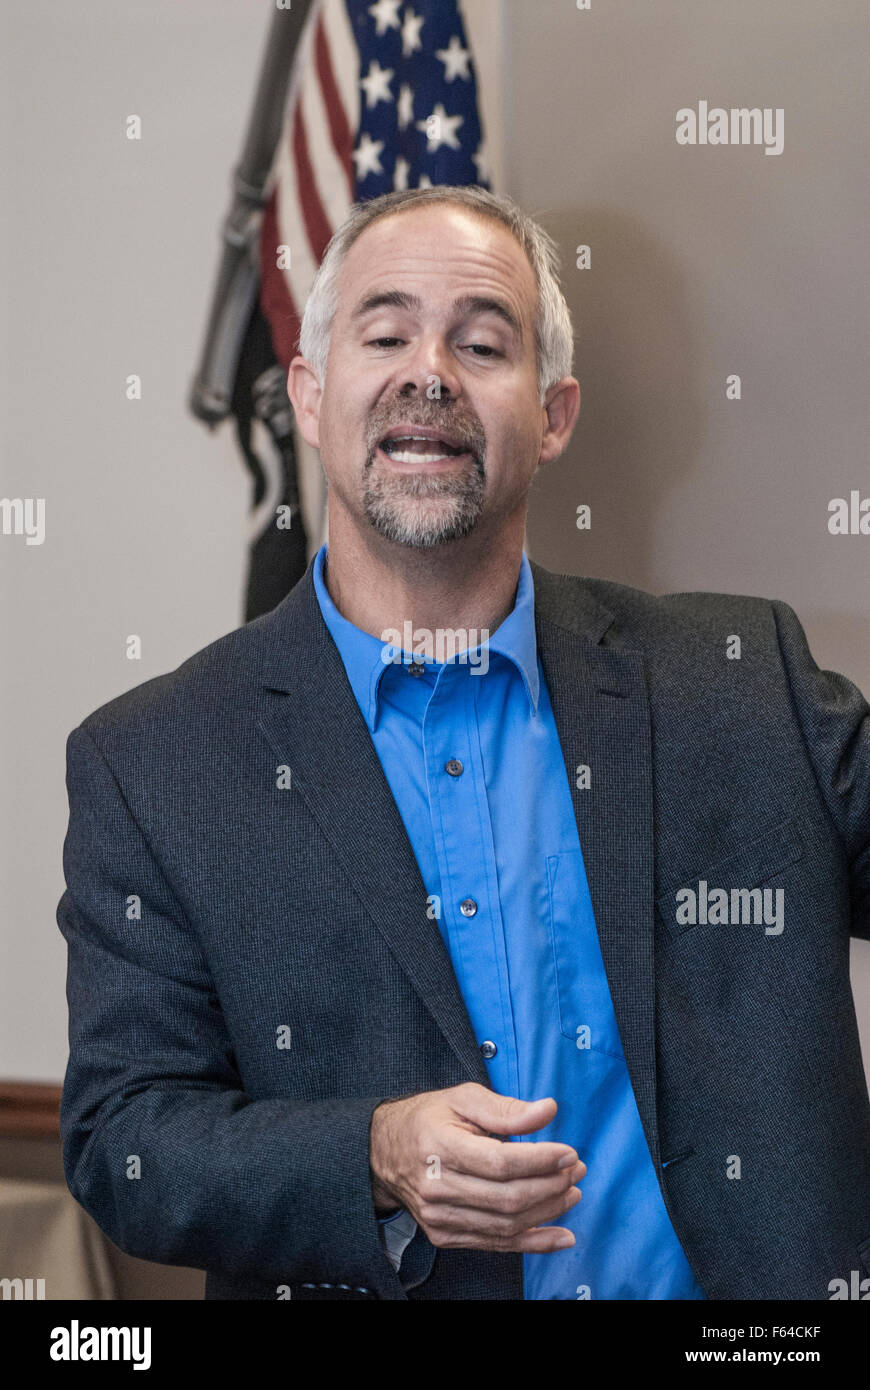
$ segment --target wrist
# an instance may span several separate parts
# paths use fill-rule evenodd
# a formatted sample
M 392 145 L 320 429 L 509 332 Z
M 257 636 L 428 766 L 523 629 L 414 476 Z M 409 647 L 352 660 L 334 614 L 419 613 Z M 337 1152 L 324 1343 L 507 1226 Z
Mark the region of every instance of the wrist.
M 375 1213 L 378 1218 L 392 1215 L 401 1209 L 401 1202 L 391 1186 L 390 1179 L 391 1175 L 386 1155 L 388 1151 L 389 1145 L 386 1133 L 386 1120 L 385 1111 L 392 1102 L 384 1100 L 373 1111 L 370 1133 L 370 1181 Z

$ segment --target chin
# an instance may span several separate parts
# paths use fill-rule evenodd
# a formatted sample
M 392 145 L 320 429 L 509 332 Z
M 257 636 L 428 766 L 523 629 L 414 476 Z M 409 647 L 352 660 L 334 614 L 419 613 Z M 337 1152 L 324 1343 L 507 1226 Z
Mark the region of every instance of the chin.
M 396 543 L 413 549 L 430 550 L 460 539 L 469 534 L 477 524 L 478 516 L 455 516 L 449 518 L 401 514 L 391 510 L 387 512 L 377 508 L 367 512 L 368 521 L 379 534 Z

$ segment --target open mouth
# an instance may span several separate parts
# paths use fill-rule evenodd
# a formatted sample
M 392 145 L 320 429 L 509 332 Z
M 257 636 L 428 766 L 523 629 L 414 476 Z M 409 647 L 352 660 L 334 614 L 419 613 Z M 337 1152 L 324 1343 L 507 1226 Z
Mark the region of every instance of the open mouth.
M 444 439 L 409 434 L 400 436 L 388 437 L 382 440 L 379 445 L 380 451 L 395 462 L 407 464 L 432 464 L 467 456 L 469 451 L 461 446 L 453 444 Z

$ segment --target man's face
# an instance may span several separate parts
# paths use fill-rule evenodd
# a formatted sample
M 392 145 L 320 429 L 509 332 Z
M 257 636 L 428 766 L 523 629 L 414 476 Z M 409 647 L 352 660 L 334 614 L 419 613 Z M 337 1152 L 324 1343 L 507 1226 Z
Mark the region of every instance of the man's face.
M 301 401 L 291 390 L 306 439 L 319 448 L 332 497 L 356 519 L 395 543 L 426 549 L 463 536 L 481 524 L 494 530 L 524 502 L 541 456 L 548 415 L 539 403 L 534 335 L 537 292 L 534 274 L 524 252 L 505 226 L 452 205 L 434 204 L 378 219 L 353 244 L 341 269 L 324 389 L 320 392 L 309 383 Z

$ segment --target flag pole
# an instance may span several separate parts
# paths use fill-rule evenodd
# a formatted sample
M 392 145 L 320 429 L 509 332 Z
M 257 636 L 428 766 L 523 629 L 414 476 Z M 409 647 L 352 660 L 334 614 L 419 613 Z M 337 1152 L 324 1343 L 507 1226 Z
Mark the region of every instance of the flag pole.
M 272 17 L 241 157 L 233 173 L 233 198 L 222 228 L 223 247 L 217 271 L 202 352 L 188 399 L 192 413 L 212 429 L 230 414 L 240 352 L 259 287 L 259 269 L 252 254 L 274 152 L 282 130 L 286 94 L 297 46 L 313 0 L 293 0 L 289 8 L 277 9 Z

